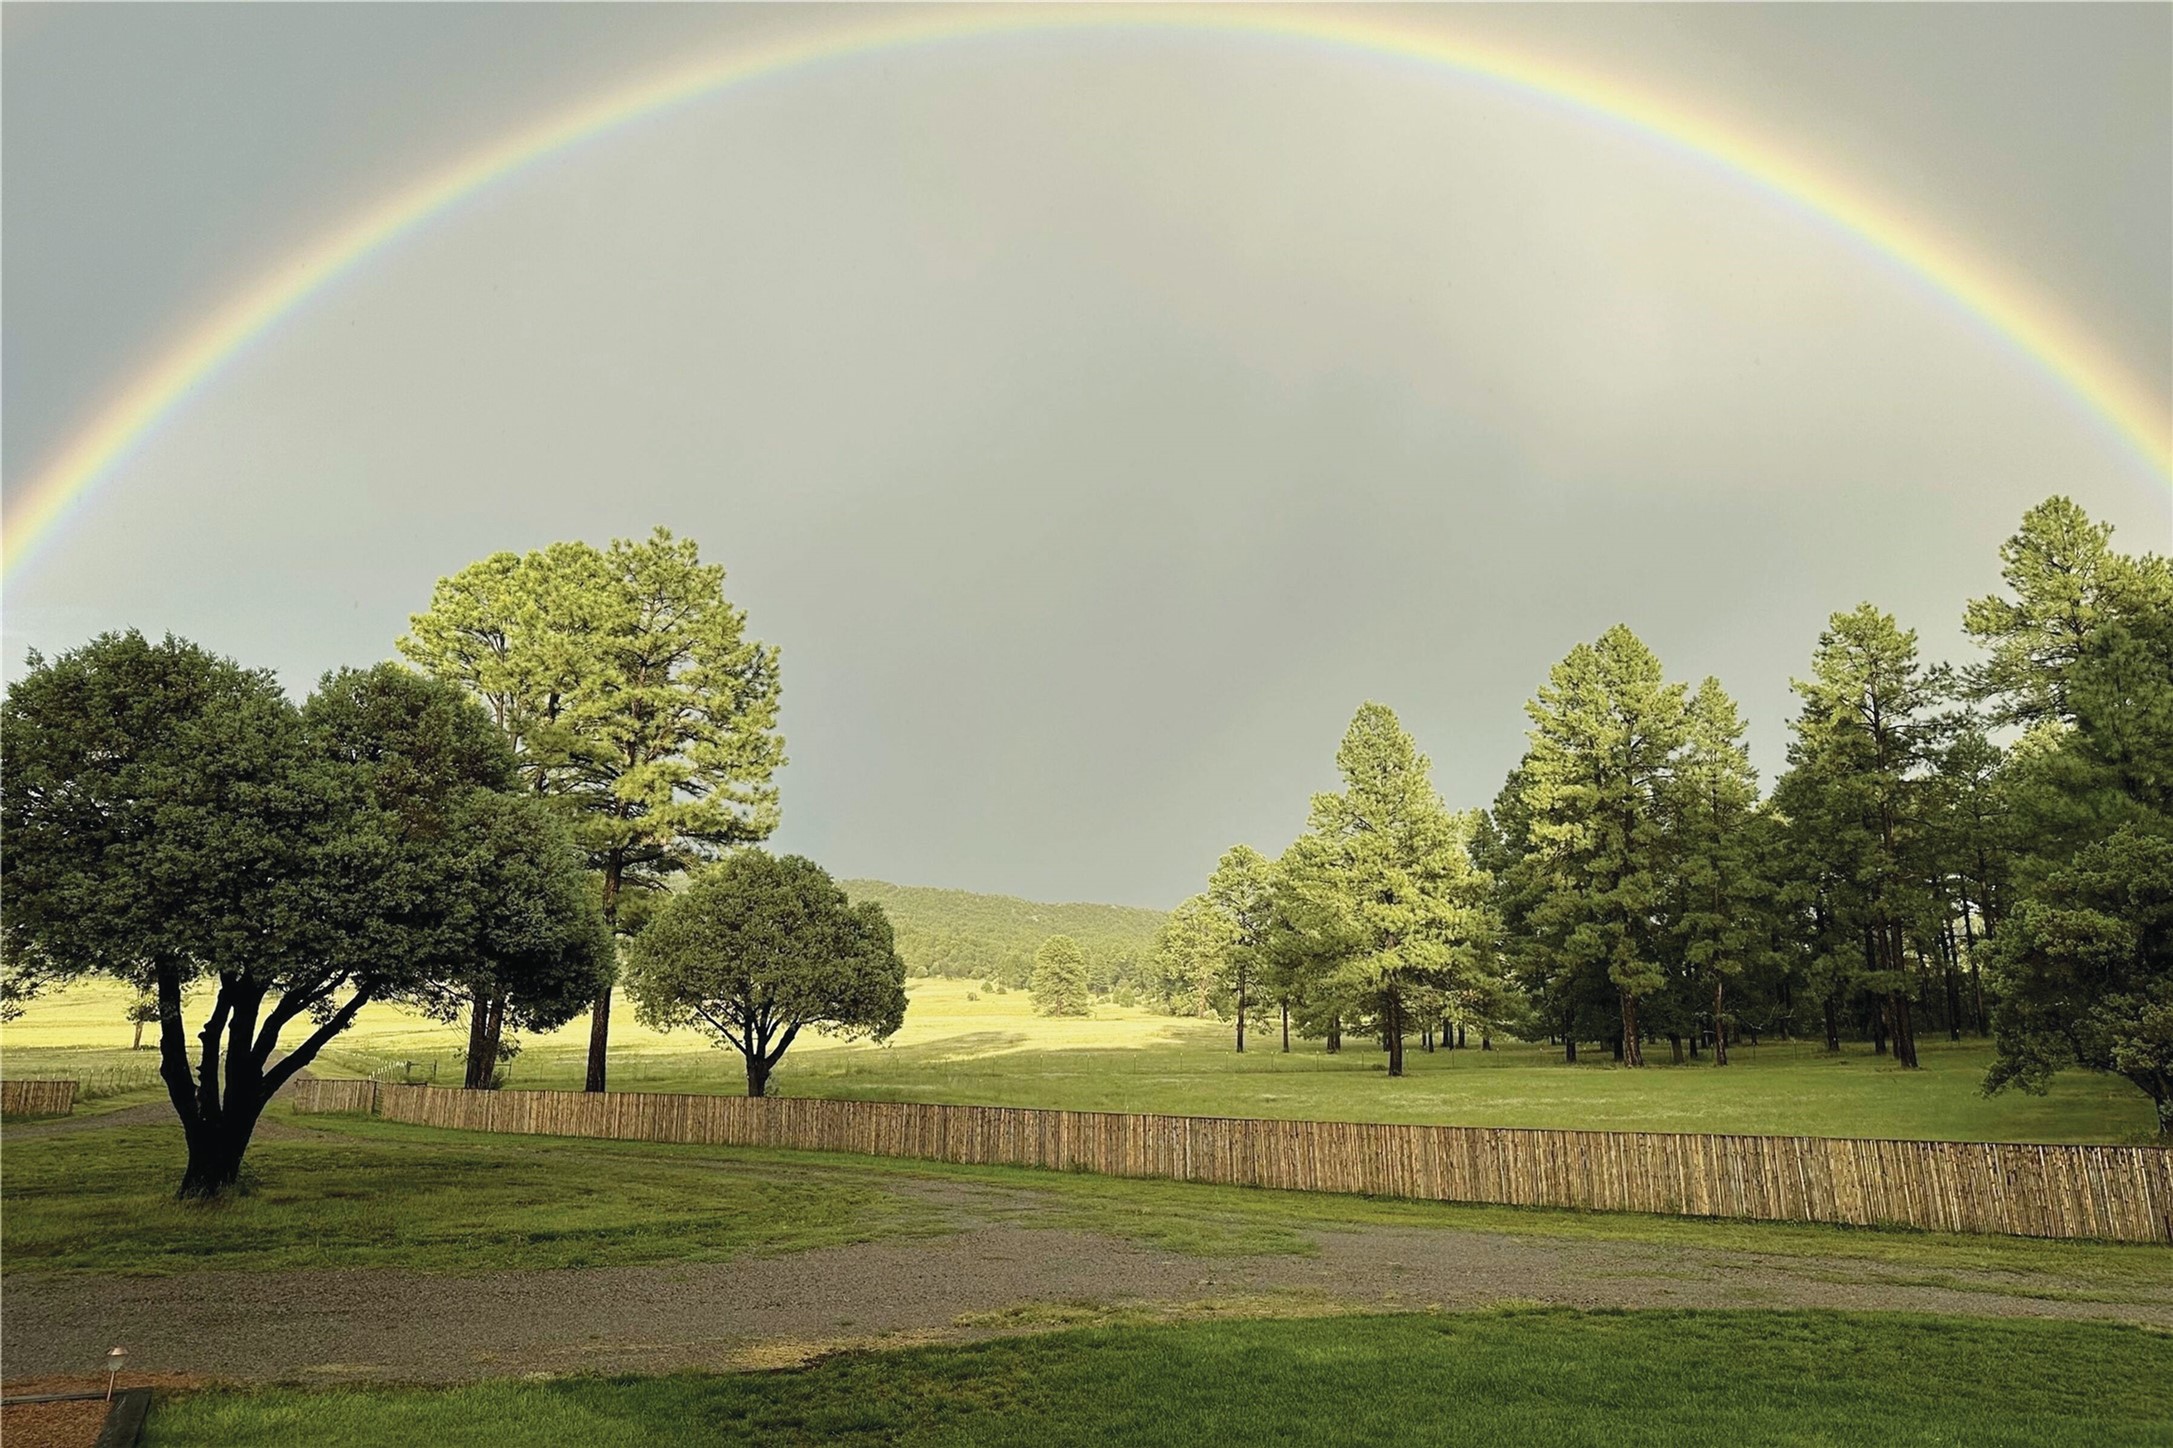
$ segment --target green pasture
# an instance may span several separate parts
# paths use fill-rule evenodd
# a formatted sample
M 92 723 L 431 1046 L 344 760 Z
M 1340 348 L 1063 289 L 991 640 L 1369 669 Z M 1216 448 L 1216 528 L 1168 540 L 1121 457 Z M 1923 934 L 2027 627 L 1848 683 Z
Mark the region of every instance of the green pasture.
M 1621 1448 L 1683 1443 L 1977 1445 L 1983 1448 L 2140 1448 L 2173 1440 L 2173 1339 L 2137 1329 L 2095 1324 L 1800 1312 L 1589 1313 L 1555 1310 L 1208 1322 L 1079 1330 L 960 1346 L 843 1354 L 794 1371 L 734 1375 L 498 1381 L 447 1389 L 204 1392 L 174 1398 L 154 1410 L 145 1442 L 155 1448 L 339 1443 L 354 1448 L 517 1443 L 608 1448 L 656 1443 L 794 1445 L 1136 1445 L 1536 1443 Z
M 1204 1256 L 1313 1252 L 1313 1231 L 1385 1226 L 1748 1252 L 1828 1271 L 1835 1258 L 1906 1271 L 1919 1280 L 1966 1290 L 1995 1273 L 2004 1291 L 2028 1290 L 2021 1277 L 2046 1278 L 2105 1297 L 2161 1297 L 2173 1289 L 2173 1251 L 2143 1246 L 1431 1203 L 814 1153 L 451 1132 L 348 1116 L 295 1117 L 279 1110 L 272 1119 L 308 1129 L 267 1133 L 251 1150 L 243 1195 L 206 1205 L 173 1198 L 183 1156 L 177 1131 L 158 1125 L 7 1139 L 0 1183 L 0 1250 L 10 1275 L 75 1272 L 157 1275 L 204 1269 L 247 1271 L 387 1266 L 453 1272 L 707 1261 L 949 1229 L 916 1183 L 967 1183 L 1005 1189 L 1022 1224 L 1078 1230 Z
M 1575 1067 L 1549 1047 L 1501 1041 L 1493 1051 L 1408 1051 L 1408 1076 L 1388 1079 L 1384 1054 L 1361 1038 L 1334 1055 L 1307 1041 L 1285 1056 L 1273 1031 L 1256 1032 L 1244 1057 L 1232 1052 L 1229 1026 L 1103 1004 L 1090 1019 L 1036 1017 L 1025 991 L 991 993 L 968 981 L 914 978 L 904 1029 L 887 1045 L 803 1039 L 786 1058 L 773 1084 L 780 1094 L 1098 1110 L 1537 1127 L 2061 1142 L 2152 1141 L 2149 1103 L 2118 1078 L 2069 1072 L 2047 1096 L 1981 1095 L 1988 1045 L 1925 1040 L 1922 1071 L 1904 1072 L 1855 1043 L 1835 1057 L 1807 1042 L 1742 1045 L 1726 1069 L 1699 1062 L 1624 1070 L 1590 1047 Z M 89 982 L 32 1003 L 23 1018 L 0 1029 L 0 1071 L 11 1077 L 79 1074 L 113 1103 L 157 1098 L 154 1051 L 130 1052 L 123 990 Z M 375 1006 L 319 1060 L 317 1073 L 458 1083 L 464 1031 L 392 1006 Z M 744 1086 L 738 1059 L 690 1033 L 649 1032 L 624 1008 L 613 1019 L 612 1089 L 737 1094 Z M 512 1087 L 577 1088 L 583 1080 L 586 1019 L 526 1042 L 509 1069 Z

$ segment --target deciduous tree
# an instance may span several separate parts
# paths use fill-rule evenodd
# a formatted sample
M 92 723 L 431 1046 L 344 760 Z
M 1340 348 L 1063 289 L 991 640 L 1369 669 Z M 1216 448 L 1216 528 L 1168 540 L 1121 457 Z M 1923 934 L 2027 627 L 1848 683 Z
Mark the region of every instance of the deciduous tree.
M 628 947 L 628 986 L 643 1022 L 663 1030 L 690 1025 L 743 1055 L 749 1097 L 765 1096 L 772 1073 L 803 1029 L 845 1038 L 888 1039 L 902 1023 L 906 1005 L 904 975 L 887 918 L 878 904 L 853 904 L 826 872 L 803 856 L 776 857 L 748 847 L 700 870 L 685 889 L 670 897 Z
M 9 845 L 0 861 L 5 953 L 11 967 L 53 979 L 104 973 L 156 995 L 162 1074 L 188 1143 L 182 1195 L 214 1197 L 234 1184 L 264 1105 L 372 1000 L 419 998 L 458 976 L 489 943 L 490 921 L 511 904 L 480 893 L 519 887 L 476 866 L 469 834 L 478 806 L 510 782 L 511 755 L 487 716 L 457 691 L 392 665 L 328 675 L 304 709 L 294 709 L 271 678 L 172 638 L 155 645 L 132 633 L 106 635 L 49 663 L 36 657 L 0 708 L 0 741 L 10 773 L 0 821 Z M 209 1005 L 192 1053 L 183 1014 L 185 990 Z

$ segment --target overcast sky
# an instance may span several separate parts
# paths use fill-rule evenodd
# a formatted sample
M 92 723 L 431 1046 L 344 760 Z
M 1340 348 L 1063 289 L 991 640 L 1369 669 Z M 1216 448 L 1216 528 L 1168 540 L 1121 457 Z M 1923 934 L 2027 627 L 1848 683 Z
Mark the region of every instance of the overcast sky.
M 1174 904 L 1240 839 L 1277 852 L 1296 831 L 1359 701 L 1388 702 L 1429 752 L 1451 804 L 1486 804 L 1523 747 L 1523 703 L 1569 646 L 1625 621 L 1685 680 L 1715 673 L 1745 706 L 1767 775 L 1782 762 L 1790 693 L 1825 615 L 1871 598 L 1956 657 L 1962 601 L 1996 584 L 1996 547 L 2031 501 L 2067 491 L 2140 550 L 2173 538 L 2173 493 L 2040 369 L 1932 289 L 1788 202 L 1620 129 L 1437 72 L 1302 44 L 1165 30 L 987 38 L 819 64 L 624 130 L 499 185 L 361 267 L 266 338 L 133 455 L 59 537 L 5 582 L 5 670 L 118 625 L 181 633 L 306 688 L 329 666 L 381 659 L 441 575 L 493 550 L 674 529 L 698 539 L 784 662 L 788 767 L 779 844 L 846 874 L 1064 899 Z M 815 8 L 22 5 L 4 9 L 4 473 L 10 508 L 41 462 L 168 339 L 322 229 L 474 146 L 688 56 L 842 19 Z M 1444 8 L 1424 18 L 1683 97 L 1851 179 L 2036 285 L 2173 409 L 2173 6 Z

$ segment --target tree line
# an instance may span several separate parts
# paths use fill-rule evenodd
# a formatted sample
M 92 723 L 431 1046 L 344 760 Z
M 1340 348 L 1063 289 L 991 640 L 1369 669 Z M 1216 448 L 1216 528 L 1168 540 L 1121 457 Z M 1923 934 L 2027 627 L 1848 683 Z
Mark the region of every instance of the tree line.
M 2005 592 L 1968 603 L 1962 621 L 1982 656 L 1960 667 L 1923 659 L 1916 634 L 1870 603 L 1831 616 L 1800 679 L 1783 775 L 1762 792 L 1738 709 L 1717 680 L 1671 682 L 1656 655 L 1623 625 L 1569 651 L 1528 704 L 1528 747 L 1488 809 L 1451 810 L 1432 788 L 1428 762 L 1387 707 L 1360 708 L 1336 756 L 1344 788 L 1314 797 L 1306 830 L 1275 860 L 1241 844 L 1223 855 L 1204 890 L 1174 910 L 1149 955 L 1155 991 L 1167 1009 L 1233 1020 L 1238 1051 L 1265 1024 L 1339 1048 L 1349 1030 L 1377 1039 L 1400 1075 L 1406 1042 L 1461 1044 L 1471 1029 L 1557 1043 L 1569 1061 L 1595 1041 L 1632 1068 L 1655 1046 L 1722 1067 L 1740 1036 L 1859 1041 L 1913 1069 L 1922 1031 L 1988 1035 L 1997 1049 L 1986 1087 L 2037 1089 L 2071 1066 L 2121 1075 L 2153 1100 L 2161 1132 L 2173 1132 L 2173 569 L 2164 557 L 2116 551 L 2110 528 L 2058 496 L 2030 510 L 2001 551 Z

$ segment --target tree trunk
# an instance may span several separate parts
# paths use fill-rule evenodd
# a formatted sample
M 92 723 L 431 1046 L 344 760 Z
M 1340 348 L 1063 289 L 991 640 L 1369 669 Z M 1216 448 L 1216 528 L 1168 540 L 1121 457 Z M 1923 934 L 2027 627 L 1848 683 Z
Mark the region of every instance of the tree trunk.
M 1388 1073 L 1390 1077 L 1401 1077 L 1404 1073 L 1404 1025 L 1400 998 L 1391 991 L 1385 998 L 1387 1024 L 1385 1034 L 1388 1051 Z
M 1480 1049 L 1484 1052 L 1489 1052 L 1493 1050 L 1490 1031 L 1490 1027 L 1482 1026 L 1482 1040 Z
M 134 1036 L 131 1048 L 132 1051 L 142 1050 L 144 1027 L 145 1023 L 140 1019 L 134 1022 Z
M 1459 1023 L 1456 1029 L 1456 1049 L 1467 1049 L 1466 1025 Z
M 1900 1065 L 1907 1069 L 1917 1069 L 1919 1064 L 1916 1046 L 1910 1000 L 1905 992 L 1896 992 L 1892 997 L 1895 1013 L 1895 1058 Z
M 493 998 L 490 1009 L 484 1050 L 486 1065 L 485 1087 L 495 1090 L 499 1075 L 499 1063 L 503 1058 L 503 1030 L 507 999 L 503 994 Z
M 216 1120 L 184 1127 L 187 1156 L 179 1194 L 183 1199 L 206 1200 L 219 1197 L 239 1182 L 242 1163 L 262 1107 L 223 1114 Z
M 157 970 L 160 1072 L 185 1133 L 186 1161 L 179 1192 L 183 1198 L 208 1199 L 222 1195 L 239 1181 L 243 1160 L 264 1105 L 334 1037 L 347 1027 L 369 998 L 367 991 L 357 991 L 290 1052 L 278 1056 L 279 1029 L 299 1016 L 314 1002 L 306 998 L 280 999 L 259 1028 L 259 1015 L 269 988 L 242 975 L 223 975 L 210 1015 L 198 1036 L 200 1048 L 193 1063 L 181 1007 L 181 971 L 163 964 Z M 321 1004 L 329 991 L 313 998 Z
M 1944 966 L 1947 1023 L 1951 1042 L 1960 1042 L 1962 1034 L 1962 1007 L 1956 946 L 1953 935 L 1952 924 L 1950 920 L 1945 927 L 1944 936 L 1945 955 Z
M 1826 1040 L 1826 1050 L 1830 1053 L 1838 1053 L 1841 1049 L 1841 1042 L 1836 990 L 1828 994 L 1825 1000 L 1823 1009 Z
M 1686 1060 L 1682 1036 L 1680 1032 L 1668 1032 L 1667 1037 L 1671 1046 L 1671 1056 L 1672 1064 L 1683 1065 Z
M 1291 1051 L 1290 1028 L 1290 1012 L 1288 999 L 1284 998 L 1280 1003 L 1281 1025 L 1281 1052 L 1287 1054 Z
M 488 1035 L 489 998 L 481 986 L 472 989 L 470 1007 L 471 1019 L 463 1084 L 465 1089 L 474 1090 L 487 1086 L 490 1076 L 490 1063 L 486 1062 Z
M 1988 1027 L 1976 941 L 1968 900 L 1966 896 L 1962 900 L 1961 915 L 1973 997 L 1974 1032 L 1982 1036 L 1988 1033 Z
M 1433 1029 L 1431 1023 L 1422 1025 L 1421 1041 L 1422 1045 L 1422 1052 L 1431 1054 L 1434 1049 Z
M 1326 1053 L 1333 1054 L 1340 1052 L 1342 1045 L 1340 1015 L 1331 1015 L 1328 1022 L 1325 1049 Z
M 746 1095 L 751 1098 L 765 1098 L 770 1069 L 760 1051 L 745 1053 L 746 1071 Z
M 1714 983 L 1713 1014 L 1713 1056 L 1716 1067 L 1728 1065 L 1725 1015 L 1724 1017 L 1724 979 L 1716 975 Z
M 1618 987 L 1622 1021 L 1622 1040 L 1618 1058 L 1625 1066 L 1640 1067 L 1644 1064 L 1639 1037 L 1638 1026 L 1637 997 L 1625 988 Z
M 591 1029 L 584 1091 L 600 1094 L 607 1089 L 607 1058 L 613 985 L 608 981 L 591 1008 Z M 615 957 L 617 949 L 616 913 L 619 893 L 623 882 L 623 863 L 614 852 L 605 867 L 602 896 L 602 906 Z

